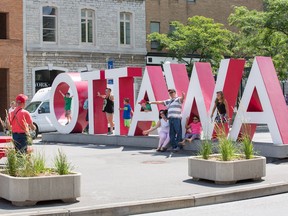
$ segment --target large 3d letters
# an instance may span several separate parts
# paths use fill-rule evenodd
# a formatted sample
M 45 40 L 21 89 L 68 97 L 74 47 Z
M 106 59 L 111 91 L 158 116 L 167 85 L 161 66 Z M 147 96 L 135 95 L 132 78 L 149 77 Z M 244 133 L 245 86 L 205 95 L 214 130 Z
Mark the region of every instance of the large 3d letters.
M 131 106 L 134 110 L 134 114 L 128 135 L 132 136 L 137 135 L 142 135 L 142 131 L 150 127 L 152 121 L 158 121 L 158 110 L 167 108 L 162 105 L 151 105 L 152 110 L 148 112 L 141 112 L 141 106 L 137 103 L 144 98 L 153 101 L 161 101 L 169 99 L 168 88 L 175 88 L 179 97 L 185 91 L 186 96 L 183 108 L 183 113 L 182 125 L 184 125 L 187 116 L 199 115 L 203 128 L 204 136 L 207 138 L 211 137 L 215 126 L 211 122 L 210 116 L 213 108 L 217 91 L 223 91 L 229 107 L 229 117 L 232 118 L 234 108 L 236 104 L 239 89 L 244 69 L 245 60 L 237 59 L 226 59 L 221 61 L 216 84 L 215 83 L 211 68 L 209 63 L 195 62 L 190 82 L 187 75 L 185 65 L 181 64 L 163 64 L 165 79 L 160 66 L 148 66 L 146 67 L 137 101 L 134 101 L 134 88 L 133 81 L 134 77 L 141 76 L 142 72 L 141 68 L 121 68 L 103 71 L 97 71 L 82 73 L 66 73 L 58 75 L 54 81 L 51 90 L 52 96 L 50 100 L 51 120 L 59 132 L 64 133 L 80 133 L 86 125 L 85 117 L 86 113 L 83 109 L 83 104 L 86 98 L 89 97 L 89 133 L 94 134 L 107 134 L 107 122 L 105 114 L 102 110 L 103 98 L 97 97 L 99 91 L 102 95 L 107 85 L 107 79 L 113 79 L 114 85 L 114 104 L 115 114 L 114 118 L 115 124 L 115 135 L 120 135 L 127 134 L 127 130 L 123 125 L 122 113 L 118 109 L 123 106 L 123 98 L 129 97 Z M 271 58 L 267 57 L 256 57 L 253 64 L 230 134 L 235 141 L 241 132 L 241 128 L 246 124 L 250 124 L 252 137 L 257 124 L 267 124 L 271 133 L 274 144 L 288 144 L 288 121 L 287 108 Z M 64 107 L 64 101 L 59 91 L 60 90 L 64 93 L 69 91 L 73 97 L 72 102 L 72 121 L 67 125 L 65 125 L 66 121 Z
M 142 69 L 140 68 L 124 67 L 126 68 L 113 69 L 105 71 L 105 78 L 108 79 L 113 79 L 114 91 L 114 110 L 115 134 L 118 135 L 127 135 L 128 131 L 128 129 L 124 127 L 123 111 L 119 112 L 119 106 L 122 107 L 124 106 L 123 103 L 124 98 L 129 98 L 130 100 L 130 104 L 133 111 L 135 102 L 134 99 L 135 98 L 134 91 L 134 77 L 141 77 L 142 75 Z
M 152 111 L 148 112 L 141 112 L 141 105 L 137 103 L 146 97 L 151 101 L 160 100 L 164 100 L 168 98 L 167 87 L 163 75 L 162 70 L 160 66 L 147 66 L 143 76 L 142 82 L 139 93 L 137 102 L 135 106 L 134 114 L 128 136 L 129 135 L 142 135 L 142 131 L 150 128 L 152 121 L 158 120 L 158 108 L 159 109 L 165 109 L 164 105 L 159 105 L 157 110 L 152 106 Z
M 102 70 L 101 71 L 97 71 L 87 72 L 81 74 L 82 79 L 87 81 L 88 85 L 88 101 L 89 123 L 89 133 L 92 134 L 106 134 L 108 130 L 107 121 L 105 114 L 105 113 L 102 112 L 103 105 L 102 107 L 103 101 L 103 99 L 97 96 L 98 92 L 102 94 L 104 94 L 105 90 L 107 86 L 107 81 L 105 78 L 105 72 L 106 71 Z
M 81 77 L 79 73 L 60 73 L 55 79 L 51 88 L 50 111 L 51 109 L 51 120 L 53 124 L 60 133 L 81 133 L 87 124 L 85 117 L 85 113 L 83 107 L 84 102 L 87 97 L 87 82 L 81 80 Z M 65 125 L 66 121 L 64 108 L 65 104 L 64 99 L 60 93 L 60 89 L 64 94 L 69 91 L 73 97 L 71 107 L 72 121 L 67 125 Z
M 214 124 L 212 123 L 210 118 L 216 97 L 216 91 L 223 91 L 228 104 L 230 118 L 232 117 L 233 111 L 233 107 L 235 106 L 237 95 L 239 89 L 244 68 L 245 61 L 237 59 L 226 59 L 221 61 L 216 84 L 215 83 L 210 65 L 209 63 L 195 62 L 190 82 L 185 105 L 183 113 L 183 119 L 182 123 L 184 126 L 187 116 L 199 115 L 202 125 L 205 138 L 210 138 L 212 135 Z M 216 113 L 215 111 L 213 119 L 214 119 Z
M 288 123 L 287 108 L 276 73 L 271 57 L 256 57 L 254 61 L 238 110 L 230 135 L 235 140 L 240 132 L 242 124 L 267 124 L 274 144 L 288 144 Z

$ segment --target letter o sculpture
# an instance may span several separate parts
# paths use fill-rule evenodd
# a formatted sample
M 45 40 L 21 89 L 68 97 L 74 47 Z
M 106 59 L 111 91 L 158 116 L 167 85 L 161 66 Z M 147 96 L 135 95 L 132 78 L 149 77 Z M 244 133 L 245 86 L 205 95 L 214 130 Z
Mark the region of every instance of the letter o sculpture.
M 88 94 L 87 87 L 87 81 L 81 81 L 81 73 L 62 73 L 57 76 L 54 81 L 51 88 L 50 108 L 51 114 L 51 119 L 52 123 L 58 131 L 58 132 L 66 134 L 73 133 L 81 133 L 86 126 L 88 121 L 85 120 L 86 112 L 83 108 L 83 105 L 86 99 Z M 72 97 L 71 110 L 71 120 L 69 124 L 65 125 L 66 121 L 65 112 L 65 102 L 63 97 L 60 92 L 60 91 L 64 94 L 69 92 Z

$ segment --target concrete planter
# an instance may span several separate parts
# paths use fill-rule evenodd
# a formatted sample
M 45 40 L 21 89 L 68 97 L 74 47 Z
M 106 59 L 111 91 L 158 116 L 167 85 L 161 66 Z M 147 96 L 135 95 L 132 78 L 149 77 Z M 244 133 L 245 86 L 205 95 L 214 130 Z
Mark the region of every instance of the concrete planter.
M 256 156 L 252 159 L 247 160 L 247 159 L 231 161 L 204 160 L 201 156 L 193 156 L 188 158 L 188 175 L 192 177 L 197 180 L 202 179 L 214 181 L 215 183 L 222 184 L 231 184 L 235 183 L 240 180 L 246 180 L 248 179 L 259 180 L 266 175 L 266 157 Z
M 81 174 L 78 173 L 66 175 L 45 176 L 35 177 L 14 177 L 0 173 L 0 197 L 5 199 L 11 201 L 13 205 L 20 206 L 26 206 L 35 205 L 39 201 L 58 200 L 62 200 L 65 202 L 75 202 L 77 197 L 80 197 L 80 180 Z

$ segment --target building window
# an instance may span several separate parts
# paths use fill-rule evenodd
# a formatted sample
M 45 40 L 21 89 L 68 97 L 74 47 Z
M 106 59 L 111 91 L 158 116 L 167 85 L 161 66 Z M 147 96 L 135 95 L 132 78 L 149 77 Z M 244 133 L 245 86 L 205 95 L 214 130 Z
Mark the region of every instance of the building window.
M 187 0 L 188 4 L 190 2 L 196 2 L 196 0 Z
M 173 26 L 170 22 L 169 27 L 169 33 L 173 33 L 176 29 L 175 26 Z
M 160 22 L 150 22 L 150 33 L 154 33 L 155 32 L 160 33 Z M 160 44 L 158 41 L 151 41 L 151 49 L 158 49 L 158 48 Z
M 94 15 L 94 11 L 89 9 L 82 9 L 81 12 L 81 41 L 84 43 L 93 43 L 93 37 Z
M 121 12 L 120 15 L 120 44 L 123 45 L 130 45 L 131 43 L 131 13 Z
M 42 8 L 43 18 L 43 41 L 46 42 L 56 42 L 57 19 L 56 12 L 56 7 L 46 6 Z
M 8 31 L 7 27 L 8 15 L 7 13 L 0 13 L 0 27 L 1 25 L 0 30 L 0 39 L 7 39 L 8 37 Z

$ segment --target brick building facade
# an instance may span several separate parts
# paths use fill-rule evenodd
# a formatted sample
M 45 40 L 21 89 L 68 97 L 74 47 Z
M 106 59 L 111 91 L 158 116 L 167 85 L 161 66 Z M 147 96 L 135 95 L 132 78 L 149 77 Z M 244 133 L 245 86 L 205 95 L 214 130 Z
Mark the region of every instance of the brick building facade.
M 147 35 L 155 31 L 161 33 L 169 33 L 170 22 L 174 21 L 178 21 L 185 24 L 188 18 L 198 15 L 203 16 L 210 18 L 213 18 L 215 22 L 221 23 L 229 28 L 227 19 L 233 11 L 233 6 L 245 6 L 249 9 L 255 9 L 261 11 L 263 10 L 263 0 L 213 0 L 215 1 L 209 0 L 146 0 L 146 23 Z M 147 49 L 148 53 L 147 58 L 147 62 L 149 59 L 149 55 L 152 58 L 156 56 L 156 64 L 158 63 L 157 58 L 162 59 L 158 56 L 165 56 L 165 53 L 156 50 L 157 45 L 151 49 L 151 43 L 147 43 Z
M 27 81 L 25 86 L 27 95 L 31 98 L 37 89 L 52 85 L 53 80 L 57 74 L 69 71 L 76 71 L 80 72 L 91 71 L 99 69 L 107 69 L 108 64 L 115 68 L 127 66 L 145 66 L 146 46 L 145 11 L 145 0 L 75 0 L 71 1 L 63 0 L 26 0 L 25 12 L 26 40 L 26 56 L 27 66 L 25 69 L 25 76 Z
M 23 92 L 23 26 L 22 20 L 23 14 L 23 6 L 22 1 L 16 0 L 1 0 L 0 3 L 0 78 L 1 82 L 0 89 L 0 117 L 3 119 L 5 116 L 5 109 L 9 108 L 10 101 L 15 100 L 16 95 Z

